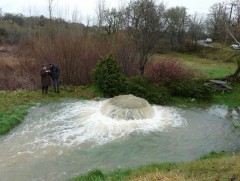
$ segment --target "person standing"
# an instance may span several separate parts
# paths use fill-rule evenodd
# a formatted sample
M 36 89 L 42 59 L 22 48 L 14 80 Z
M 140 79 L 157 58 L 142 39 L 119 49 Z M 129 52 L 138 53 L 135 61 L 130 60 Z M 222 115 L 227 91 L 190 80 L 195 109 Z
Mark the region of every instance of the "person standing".
M 52 78 L 54 90 L 55 93 L 59 93 L 60 92 L 59 87 L 60 86 L 59 83 L 60 85 L 59 79 L 60 71 L 59 67 L 54 64 L 49 64 L 50 68 L 50 77 Z
M 42 93 L 43 94 L 48 94 L 48 87 L 51 83 L 50 76 L 50 70 L 47 70 L 47 66 L 46 65 L 42 65 L 42 68 L 40 72 L 41 77 Z

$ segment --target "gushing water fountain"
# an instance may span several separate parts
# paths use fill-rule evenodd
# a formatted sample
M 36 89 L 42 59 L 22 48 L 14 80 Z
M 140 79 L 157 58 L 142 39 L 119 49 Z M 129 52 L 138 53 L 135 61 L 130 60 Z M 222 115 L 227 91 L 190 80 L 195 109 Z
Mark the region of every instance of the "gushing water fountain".
M 101 110 L 102 114 L 117 120 L 123 119 L 121 120 L 133 120 L 148 119 L 153 118 L 154 114 L 154 110 L 149 103 L 145 100 L 141 98 L 133 96 L 134 95 L 121 95 L 115 97 L 111 99 L 102 106 Z

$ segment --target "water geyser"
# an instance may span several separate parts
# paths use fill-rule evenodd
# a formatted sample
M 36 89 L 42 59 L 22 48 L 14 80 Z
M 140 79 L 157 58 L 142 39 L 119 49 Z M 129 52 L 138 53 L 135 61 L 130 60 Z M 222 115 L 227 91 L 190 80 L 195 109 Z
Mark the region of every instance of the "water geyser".
M 135 120 L 152 118 L 154 115 L 154 110 L 149 103 L 145 100 L 141 98 L 134 96 L 130 94 L 131 95 L 122 95 L 112 98 L 102 106 L 101 111 L 103 115 L 119 120 L 123 119 L 124 120 Z

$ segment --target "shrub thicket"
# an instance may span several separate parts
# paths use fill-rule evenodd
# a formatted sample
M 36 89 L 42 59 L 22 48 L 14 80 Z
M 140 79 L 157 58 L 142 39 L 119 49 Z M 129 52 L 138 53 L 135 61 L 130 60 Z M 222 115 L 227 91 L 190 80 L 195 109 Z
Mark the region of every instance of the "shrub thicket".
M 149 80 L 150 81 L 154 83 L 168 83 L 172 81 L 187 79 L 192 78 L 194 75 L 192 71 L 184 67 L 185 66 L 181 63 L 176 61 L 175 61 L 170 60 L 161 62 L 157 63 L 151 63 L 147 65 L 145 71 L 145 75 Z
M 123 88 L 124 80 L 124 76 L 123 76 L 121 68 L 119 64 L 115 59 L 111 53 L 110 55 L 102 58 L 101 59 L 97 64 L 93 74 L 94 78 L 94 83 L 103 95 L 103 96 L 108 97 L 112 97 L 118 95 L 123 92 L 124 92 Z
M 167 102 L 170 99 L 168 91 L 164 86 L 160 86 L 160 85 L 157 86 L 150 83 L 144 77 L 140 76 L 136 76 L 136 77 L 129 78 L 125 85 L 126 85 L 125 93 L 128 94 L 132 94 L 136 96 L 141 97 L 147 100 L 151 103 L 156 104 L 163 104 Z
M 122 75 L 122 72 L 121 67 L 112 55 L 109 55 L 109 56 L 102 58 L 99 63 L 98 63 L 94 72 L 94 83 L 99 92 L 102 93 L 104 97 L 112 97 L 121 94 L 132 94 L 138 97 L 144 98 L 145 99 L 154 104 L 162 104 L 166 102 L 169 98 L 167 89 L 161 86 L 157 86 L 149 83 L 145 78 L 140 76 L 129 78 L 128 79 Z
M 205 86 L 203 82 L 201 81 L 190 81 L 182 80 L 184 81 L 171 82 L 168 87 L 168 88 L 170 91 L 172 96 L 177 96 L 191 98 L 195 98 L 201 100 L 209 100 L 212 98 L 213 94 L 213 90 L 209 87 Z
M 212 98 L 213 92 L 209 87 L 204 86 L 204 83 L 200 81 L 196 82 L 198 81 L 193 80 L 194 75 L 193 71 L 186 68 L 182 63 L 175 61 L 164 61 L 162 62 L 149 64 L 146 68 L 145 75 L 148 80 L 156 85 L 162 85 L 169 90 L 170 95 L 172 96 L 176 96 L 190 98 L 195 98 L 201 100 L 208 100 Z M 160 91 L 163 92 L 168 92 L 166 91 Z

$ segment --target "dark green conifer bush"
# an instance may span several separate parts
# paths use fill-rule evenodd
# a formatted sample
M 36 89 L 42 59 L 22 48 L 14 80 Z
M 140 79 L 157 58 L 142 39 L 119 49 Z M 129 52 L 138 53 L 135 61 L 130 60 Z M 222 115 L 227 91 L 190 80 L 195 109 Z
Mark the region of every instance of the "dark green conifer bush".
M 137 76 L 135 77 L 129 78 L 126 82 L 126 86 L 125 90 L 126 94 L 132 94 L 139 97 L 143 98 L 149 101 L 150 103 L 155 104 L 162 104 L 166 103 L 170 99 L 168 91 L 166 88 L 160 85 L 156 85 L 149 83 L 149 81 L 145 78 L 141 76 Z
M 201 100 L 209 100 L 212 98 L 213 94 L 213 90 L 209 87 L 205 86 L 203 82 L 201 81 L 190 81 L 182 80 L 184 81 L 179 81 L 171 82 L 168 87 L 168 88 L 170 91 L 172 96 L 177 96 L 191 98 L 195 98 Z
M 115 59 L 111 53 L 110 55 L 102 58 L 101 59 L 97 64 L 93 74 L 94 78 L 94 83 L 98 90 L 102 93 L 104 97 L 112 97 L 118 95 L 123 92 L 124 92 L 124 76 L 123 76 L 121 68 L 119 64 Z

